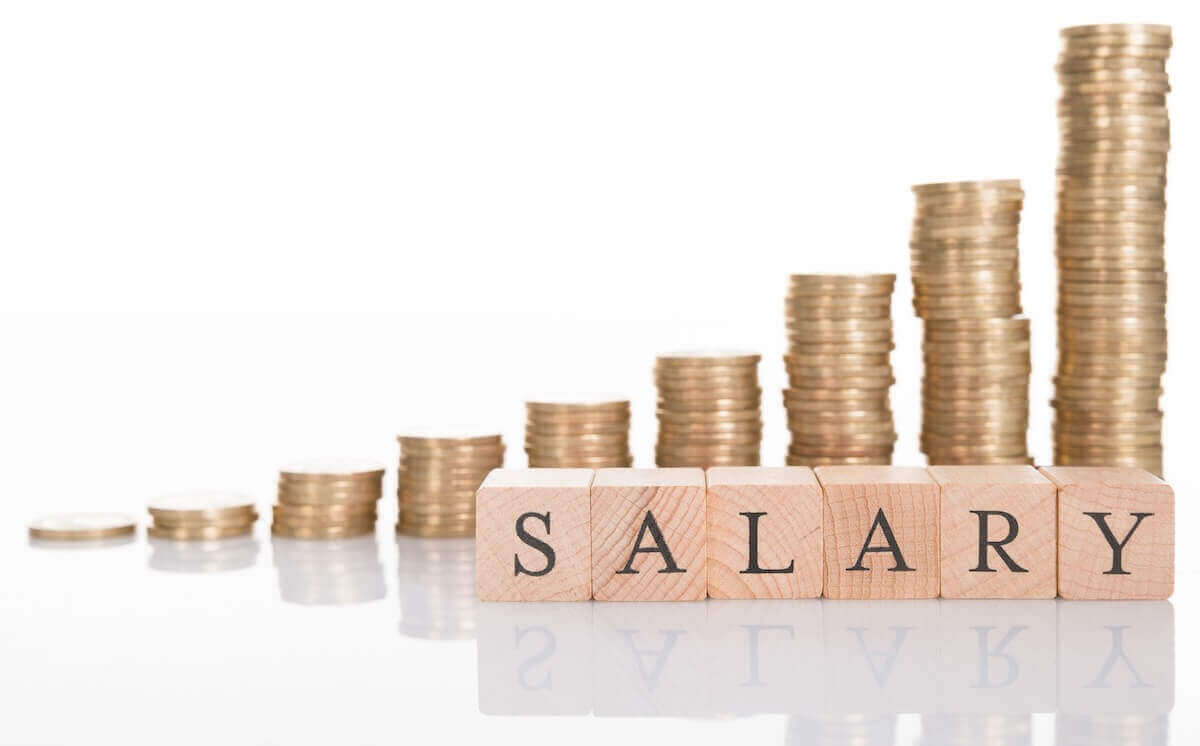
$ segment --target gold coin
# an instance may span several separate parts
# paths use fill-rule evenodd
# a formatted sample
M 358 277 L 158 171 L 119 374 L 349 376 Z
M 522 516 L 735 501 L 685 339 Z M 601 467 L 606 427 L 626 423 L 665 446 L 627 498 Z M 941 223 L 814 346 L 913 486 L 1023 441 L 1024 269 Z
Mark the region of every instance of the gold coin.
M 134 534 L 136 530 L 136 522 L 131 517 L 116 513 L 83 512 L 46 516 L 31 523 L 29 527 L 29 536 L 34 539 L 60 541 L 96 541 Z
M 315 540 L 327 540 L 340 539 L 374 533 L 374 524 L 366 525 L 341 525 L 322 527 L 304 527 L 272 523 L 272 535 L 289 538 Z

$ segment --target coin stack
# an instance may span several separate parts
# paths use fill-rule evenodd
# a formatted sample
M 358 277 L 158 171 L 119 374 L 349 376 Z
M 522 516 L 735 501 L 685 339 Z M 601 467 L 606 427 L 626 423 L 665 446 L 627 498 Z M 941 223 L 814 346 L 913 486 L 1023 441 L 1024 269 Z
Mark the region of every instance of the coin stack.
M 1031 370 L 1029 320 L 1016 317 L 1021 313 L 1018 239 L 1023 193 L 1018 180 L 935 183 L 915 186 L 916 208 L 910 244 L 915 311 L 924 321 L 921 451 L 930 464 L 991 464 L 1030 463 L 1027 444 L 1029 375 Z
M 245 498 L 214 494 L 198 494 L 194 495 L 176 495 L 157 499 L 148 506 L 148 511 L 153 521 L 147 532 L 150 538 L 188 541 L 198 541 L 222 539 L 249 534 L 258 516 L 253 501 Z
M 398 436 L 400 451 L 398 478 L 399 517 L 397 533 L 426 537 L 474 537 L 475 523 L 475 492 L 491 469 L 502 467 L 505 449 L 500 435 L 459 437 Z
M 890 388 L 895 381 L 889 356 L 894 344 L 890 306 L 895 282 L 894 274 L 792 274 L 785 308 L 790 350 L 784 359 L 790 386 L 782 392 L 792 441 L 786 459 L 789 465 L 890 464 L 896 437 L 890 404 Z
M 1162 411 L 1158 408 L 1167 352 L 1164 236 L 1166 167 L 1169 142 L 1167 58 L 1173 41 L 1169 26 L 1102 25 L 1065 28 L 1058 70 L 1062 93 L 1058 106 L 1061 140 L 1058 168 L 1057 255 L 1059 287 L 1058 326 L 1059 357 L 1054 404 L 1055 462 L 1060 464 L 1137 466 L 1162 474 Z
M 633 463 L 629 445 L 630 404 L 628 400 L 591 402 L 550 402 L 542 401 L 526 403 L 526 432 L 525 447 L 530 467 L 580 468 L 627 467 Z
M 30 540 L 37 542 L 77 542 L 102 543 L 131 540 L 136 533 L 136 523 L 132 517 L 116 513 L 70 513 L 43 517 L 31 523 L 28 530 Z
M 655 376 L 658 393 L 657 417 L 660 421 L 655 462 L 661 467 L 755 466 L 759 464 L 762 432 L 761 395 L 757 372 L 760 354 L 700 351 L 669 354 L 657 357 Z
M 273 535 L 301 539 L 339 539 L 374 533 L 377 514 L 377 503 L 381 496 L 384 467 L 372 463 L 350 462 L 310 462 L 286 468 L 280 472 L 278 484 L 278 501 L 274 508 Z

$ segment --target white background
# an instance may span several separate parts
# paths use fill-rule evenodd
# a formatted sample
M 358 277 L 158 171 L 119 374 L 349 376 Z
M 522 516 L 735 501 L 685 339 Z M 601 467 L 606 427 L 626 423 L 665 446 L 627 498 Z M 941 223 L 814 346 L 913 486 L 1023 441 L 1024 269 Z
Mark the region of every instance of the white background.
M 695 1 L 167 2 L 0 2 L 0 301 L 0 429 L 0 519 L 5 543 L 22 542 L 25 523 L 43 512 L 89 508 L 139 513 L 154 494 L 198 487 L 229 488 L 269 503 L 276 468 L 297 457 L 351 455 L 395 461 L 395 433 L 438 424 L 504 432 L 510 466 L 519 466 L 525 397 L 613 392 L 633 399 L 636 463 L 652 461 L 654 354 L 682 347 L 730 346 L 762 352 L 767 464 L 781 464 L 787 441 L 782 404 L 783 300 L 788 272 L 895 272 L 897 463 L 919 464 L 919 326 L 911 309 L 907 245 L 913 183 L 969 178 L 1021 178 L 1026 192 L 1022 234 L 1023 299 L 1035 333 L 1031 446 L 1040 463 L 1049 463 L 1051 378 L 1055 359 L 1053 237 L 1057 29 L 1080 22 L 1147 21 L 1174 25 L 1167 233 L 1172 341 L 1166 398 L 1166 475 L 1178 490 L 1180 530 L 1200 517 L 1194 502 L 1198 359 L 1189 326 L 1197 316 L 1197 232 L 1189 205 L 1199 197 L 1197 39 L 1181 3 L 1145 2 L 827 4 Z M 1183 543 L 1176 600 L 1180 692 L 1200 693 L 1186 620 L 1196 618 L 1197 559 Z M 13 589 L 6 614 L 42 606 Z M 14 544 L 11 562 L 25 563 L 30 549 Z M 414 661 L 436 661 L 437 650 L 416 649 Z M 37 562 L 22 583 L 36 594 Z

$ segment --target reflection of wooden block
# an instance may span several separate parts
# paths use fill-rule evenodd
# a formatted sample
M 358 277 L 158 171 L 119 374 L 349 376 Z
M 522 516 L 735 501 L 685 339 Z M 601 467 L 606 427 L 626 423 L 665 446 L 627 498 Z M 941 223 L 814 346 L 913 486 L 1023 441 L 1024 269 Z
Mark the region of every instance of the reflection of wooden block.
M 1056 594 L 1056 518 L 1057 488 L 1032 466 L 992 466 L 931 466 L 928 471 L 941 486 L 940 538 L 941 595 L 946 598 L 1053 598 Z
M 870 601 L 859 603 L 823 603 L 823 630 L 826 655 L 819 665 L 827 677 L 829 718 L 922 712 L 928 712 L 938 699 L 939 611 L 945 604 L 938 601 L 914 600 L 910 601 Z M 856 743 L 860 741 L 832 739 L 824 742 Z M 881 743 L 896 743 L 889 739 Z
M 502 603 L 481 604 L 479 609 L 477 655 L 479 711 L 488 715 L 585 715 L 591 712 L 593 704 L 592 627 L 592 603 L 583 602 L 547 604 Z
M 938 552 L 938 519 L 939 487 L 925 469 L 887 466 L 828 466 L 815 469 L 824 493 L 824 515 L 825 597 L 837 599 L 892 599 L 937 597 L 939 589 Z
M 591 598 L 590 567 L 590 486 L 595 472 L 587 469 L 497 469 L 488 475 L 476 494 L 476 584 L 478 597 L 485 601 L 583 601 Z
M 811 469 L 804 467 L 763 468 L 755 467 L 716 467 L 707 470 L 708 496 L 708 595 L 713 598 L 804 598 L 820 596 L 822 589 L 822 501 L 820 487 Z
M 1066 599 L 1166 599 L 1172 594 L 1174 579 L 1174 493 L 1170 486 L 1149 472 L 1137 468 L 1056 466 L 1042 468 L 1042 472 L 1058 486 L 1059 511 L 1058 580 L 1059 594 Z
M 706 594 L 706 495 L 704 471 L 696 468 L 631 469 L 613 468 L 597 470 L 592 489 L 592 585 L 595 599 L 603 601 L 668 601 L 703 600 Z

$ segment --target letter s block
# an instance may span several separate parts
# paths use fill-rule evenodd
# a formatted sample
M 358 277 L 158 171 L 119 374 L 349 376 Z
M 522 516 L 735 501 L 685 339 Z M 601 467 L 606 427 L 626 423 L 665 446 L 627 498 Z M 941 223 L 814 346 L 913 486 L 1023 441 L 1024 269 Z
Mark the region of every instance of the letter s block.
M 937 597 L 939 592 L 939 487 L 925 469 L 885 466 L 822 466 L 815 469 L 824 494 L 823 530 L 825 565 L 824 596 L 833 599 L 912 599 Z
M 519 470 L 496 469 L 490 472 L 476 493 L 476 587 L 478 597 L 484 601 L 582 601 L 591 599 L 590 534 L 590 491 L 595 471 L 587 469 L 536 468 Z
M 696 468 L 670 468 L 648 469 L 608 468 L 597 470 L 592 491 L 592 584 L 595 599 L 599 601 L 674 601 L 703 600 L 706 595 L 706 484 L 703 470 Z
M 1125 467 L 1087 467 L 1053 466 L 1040 469 L 1058 488 L 1059 511 L 1058 566 L 1059 576 L 1058 587 L 1061 598 L 1078 600 L 1165 599 L 1172 594 L 1174 582 L 1174 494 L 1172 488 L 1156 476 L 1141 469 Z

